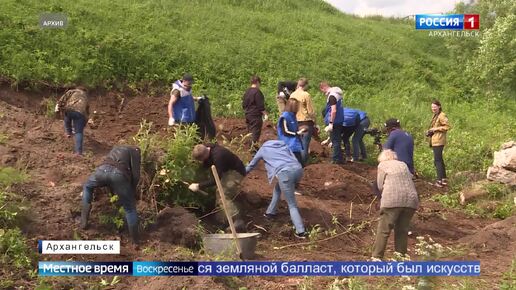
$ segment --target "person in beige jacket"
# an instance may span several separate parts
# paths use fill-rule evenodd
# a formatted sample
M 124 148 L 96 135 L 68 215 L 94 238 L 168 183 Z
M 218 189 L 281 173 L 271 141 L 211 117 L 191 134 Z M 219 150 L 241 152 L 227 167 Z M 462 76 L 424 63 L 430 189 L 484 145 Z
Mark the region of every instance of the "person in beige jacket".
M 426 135 L 429 139 L 429 144 L 433 151 L 434 159 L 434 164 L 436 168 L 437 177 L 436 181 L 435 186 L 440 187 L 446 186 L 447 184 L 445 165 L 443 157 L 443 151 L 446 144 L 446 138 L 447 132 L 450 128 L 449 122 L 447 116 L 442 110 L 441 104 L 437 99 L 432 102 L 431 108 L 433 115 L 431 123 L 430 128 L 426 133 Z
M 295 99 L 299 102 L 299 109 L 296 115 L 296 117 L 300 129 L 306 129 L 304 134 L 301 139 L 303 149 L 301 153 L 302 159 L 304 165 L 308 165 L 309 157 L 309 146 L 313 135 L 316 128 L 316 119 L 312 99 L 310 95 L 307 91 L 308 87 L 308 80 L 304 78 L 300 78 L 297 83 L 297 89 L 291 94 L 290 98 Z
M 378 157 L 379 164 L 377 174 L 377 181 L 378 193 L 380 197 L 380 219 L 378 225 L 372 256 L 374 260 L 383 258 L 390 232 L 394 229 L 395 235 L 395 251 L 405 255 L 407 251 L 408 232 L 411 219 L 419 205 L 419 198 L 410 172 L 405 162 L 397 160 L 397 156 L 395 152 L 391 150 L 383 150 Z

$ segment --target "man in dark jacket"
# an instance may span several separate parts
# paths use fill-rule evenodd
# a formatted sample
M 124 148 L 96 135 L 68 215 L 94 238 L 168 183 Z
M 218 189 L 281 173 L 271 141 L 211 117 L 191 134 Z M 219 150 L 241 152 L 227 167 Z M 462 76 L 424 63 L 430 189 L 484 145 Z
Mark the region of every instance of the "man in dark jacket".
M 87 228 L 87 224 L 91 208 L 92 196 L 94 188 L 103 187 L 109 187 L 113 193 L 117 195 L 121 204 L 124 209 L 131 239 L 134 244 L 138 244 L 138 218 L 136 210 L 136 190 L 140 177 L 140 173 L 141 153 L 139 148 L 134 146 L 115 146 L 109 153 L 104 161 L 87 180 L 83 187 L 81 222 L 81 229 Z
M 261 129 L 263 124 L 263 120 L 267 120 L 267 113 L 265 109 L 264 96 L 260 89 L 261 79 L 257 76 L 251 76 L 251 87 L 247 89 L 243 97 L 243 101 L 242 106 L 245 112 L 246 123 L 249 131 L 252 135 L 252 140 L 255 145 L 258 142 L 261 134 Z
M 224 147 L 216 144 L 199 144 L 194 147 L 192 155 L 194 159 L 201 161 L 204 168 L 210 168 L 214 164 L 221 181 L 224 192 L 226 198 L 225 202 L 229 213 L 233 218 L 236 230 L 242 233 L 245 229 L 245 225 L 242 219 L 238 203 L 235 201 L 235 197 L 240 193 L 240 185 L 243 179 L 246 174 L 245 167 L 239 157 Z M 211 178 L 200 183 L 192 183 L 188 188 L 194 192 L 216 185 L 215 179 Z M 221 224 L 225 224 L 225 215 L 221 212 L 216 217 Z M 221 206 L 220 200 L 217 195 L 217 204 Z
M 413 159 L 414 143 L 413 137 L 408 133 L 401 129 L 400 120 L 392 118 L 385 122 L 385 126 L 388 133 L 388 138 L 383 147 L 384 151 L 388 149 L 392 150 L 396 153 L 398 160 L 404 162 L 407 166 L 409 170 L 412 174 L 415 174 Z
M 83 151 L 83 135 L 84 129 L 88 121 L 89 109 L 89 102 L 85 87 L 78 87 L 78 88 L 69 90 L 61 97 L 56 105 L 55 112 L 62 112 L 64 116 L 64 126 L 66 135 L 69 139 L 73 135 L 75 135 L 75 145 L 74 152 L 79 155 L 82 155 Z

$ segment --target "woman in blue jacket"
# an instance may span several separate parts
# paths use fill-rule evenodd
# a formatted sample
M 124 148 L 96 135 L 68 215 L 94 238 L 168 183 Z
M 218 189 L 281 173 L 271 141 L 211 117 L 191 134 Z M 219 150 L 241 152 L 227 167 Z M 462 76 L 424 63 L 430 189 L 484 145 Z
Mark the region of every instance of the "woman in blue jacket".
M 306 129 L 299 130 L 298 123 L 296 119 L 296 115 L 299 108 L 299 102 L 295 99 L 289 99 L 285 105 L 285 109 L 280 116 L 278 121 L 277 128 L 278 139 L 286 143 L 288 147 L 294 154 L 296 158 L 302 166 L 304 166 L 302 156 L 302 152 L 303 148 L 300 136 Z

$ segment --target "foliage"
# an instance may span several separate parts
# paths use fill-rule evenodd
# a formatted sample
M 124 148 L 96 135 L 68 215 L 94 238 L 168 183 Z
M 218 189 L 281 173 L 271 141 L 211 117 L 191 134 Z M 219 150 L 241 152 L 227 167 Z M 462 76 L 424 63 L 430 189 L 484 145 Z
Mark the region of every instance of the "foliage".
M 197 161 L 193 160 L 192 153 L 193 147 L 201 142 L 197 134 L 197 126 L 192 126 L 181 126 L 175 127 L 172 136 L 166 140 L 165 150 L 166 152 L 164 161 L 161 166 L 158 177 L 160 188 L 160 193 L 159 197 L 161 201 L 168 202 L 187 207 L 193 207 L 203 209 L 207 208 L 214 200 L 199 193 L 195 193 L 190 191 L 187 184 L 204 180 L 212 174 L 206 170 L 201 170 L 200 165 Z
M 9 139 L 8 135 L 7 135 L 4 133 L 0 133 L 0 145 L 2 145 L 6 144 L 7 140 Z
M 14 168 L 10 167 L 0 167 L 0 188 L 3 187 L 7 187 L 12 185 L 13 184 L 24 182 L 28 177 L 26 174 Z
M 123 207 L 118 205 L 118 195 L 113 194 L 109 193 L 111 208 L 112 206 L 112 213 L 110 214 L 103 214 L 99 215 L 99 223 L 104 225 L 111 226 L 112 226 L 118 230 L 120 230 L 123 228 L 125 220 L 125 211 Z
M 504 290 L 516 289 L 516 260 L 513 260 L 510 267 L 507 272 L 504 273 L 503 276 L 499 289 Z
M 47 99 L 43 100 L 45 109 L 44 113 L 47 118 L 52 118 L 55 116 L 56 112 L 55 113 L 55 108 L 57 101 L 53 98 L 49 98 Z

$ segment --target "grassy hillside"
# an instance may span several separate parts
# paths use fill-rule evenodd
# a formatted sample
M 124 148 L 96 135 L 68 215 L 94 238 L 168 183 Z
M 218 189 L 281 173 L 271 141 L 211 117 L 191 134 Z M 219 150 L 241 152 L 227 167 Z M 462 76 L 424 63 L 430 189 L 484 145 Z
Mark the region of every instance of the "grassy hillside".
M 436 97 L 441 100 L 453 126 L 446 156 L 448 167 L 454 171 L 485 169 L 493 151 L 499 144 L 516 135 L 516 98 L 487 100 L 483 95 L 472 95 L 464 80 L 467 76 L 458 69 L 442 38 L 430 38 L 426 32 L 415 31 L 412 23 L 394 20 L 357 18 L 340 13 L 321 0 L 272 0 L 250 1 L 223 0 L 211 1 L 115 1 L 55 0 L 44 1 L 26 0 L 4 0 L 0 5 L 0 75 L 11 82 L 39 86 L 59 86 L 81 83 L 91 87 L 126 88 L 164 94 L 166 86 L 187 70 L 198 79 L 195 89 L 197 93 L 205 92 L 213 97 L 215 113 L 219 115 L 241 115 L 240 98 L 251 74 L 258 73 L 264 81 L 263 87 L 271 111 L 275 111 L 274 102 L 275 87 L 278 80 L 308 77 L 312 82 L 311 92 L 317 100 L 318 110 L 323 107 L 324 99 L 316 90 L 318 81 L 325 79 L 345 89 L 346 104 L 368 111 L 376 125 L 391 117 L 398 117 L 417 139 L 416 165 L 426 176 L 434 174 L 431 153 L 422 134 L 431 119 L 429 100 Z M 38 27 L 39 13 L 44 12 L 64 12 L 69 18 L 69 27 L 63 30 L 43 30 Z

